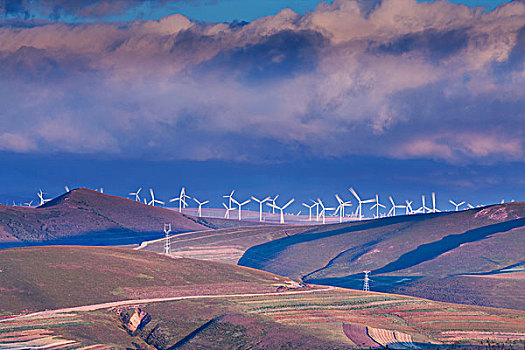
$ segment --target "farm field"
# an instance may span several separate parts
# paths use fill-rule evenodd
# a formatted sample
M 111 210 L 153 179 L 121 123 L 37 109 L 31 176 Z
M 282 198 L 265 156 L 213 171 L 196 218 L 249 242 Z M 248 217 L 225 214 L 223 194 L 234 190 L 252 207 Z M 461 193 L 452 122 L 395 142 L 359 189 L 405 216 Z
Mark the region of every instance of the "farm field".
M 47 345 L 59 344 L 66 349 L 93 347 L 98 350 L 108 346 L 124 347 L 134 343 L 146 348 L 166 349 L 170 348 L 193 349 L 197 348 L 224 349 L 250 348 L 273 349 L 287 343 L 294 348 L 319 349 L 346 349 L 357 346 L 370 347 L 385 347 L 403 349 L 442 347 L 456 345 L 481 347 L 488 342 L 510 349 L 521 349 L 525 344 L 525 316 L 524 312 L 448 304 L 397 295 L 339 289 L 328 290 L 320 290 L 315 293 L 224 297 L 148 303 L 144 302 L 117 308 L 109 308 L 87 312 L 58 313 L 53 315 L 42 315 L 13 320 L 6 319 L 0 320 L 0 349 L 10 348 L 14 342 Z M 123 329 L 121 320 L 129 317 L 137 305 L 151 316 L 151 321 L 133 335 Z

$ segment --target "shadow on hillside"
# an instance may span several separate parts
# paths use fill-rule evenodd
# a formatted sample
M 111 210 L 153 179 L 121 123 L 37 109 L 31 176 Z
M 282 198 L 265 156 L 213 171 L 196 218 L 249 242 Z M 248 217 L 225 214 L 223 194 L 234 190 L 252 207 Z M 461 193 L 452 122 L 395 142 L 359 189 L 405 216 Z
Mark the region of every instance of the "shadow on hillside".
M 12 242 L 0 243 L 0 249 L 4 249 L 17 247 L 36 246 L 65 245 L 94 246 L 111 246 L 122 245 L 139 244 L 144 241 L 158 239 L 164 237 L 164 233 L 156 231 L 157 232 L 137 232 L 129 230 L 117 229 L 113 230 L 95 231 L 80 235 L 67 237 L 51 240 L 36 242 L 29 242 L 25 241 L 21 242 Z
M 317 232 L 318 228 L 295 235 L 271 241 L 252 247 L 246 251 L 239 261 L 238 265 L 262 269 L 265 262 L 272 260 L 281 252 L 293 245 L 345 234 L 373 229 L 403 223 L 410 223 L 417 222 L 441 215 L 447 215 L 450 213 L 437 213 L 435 214 L 413 215 L 406 215 L 367 221 L 362 223 L 353 223 L 349 226 L 325 231 Z M 334 226 L 338 227 L 342 224 L 335 224 L 326 226 Z

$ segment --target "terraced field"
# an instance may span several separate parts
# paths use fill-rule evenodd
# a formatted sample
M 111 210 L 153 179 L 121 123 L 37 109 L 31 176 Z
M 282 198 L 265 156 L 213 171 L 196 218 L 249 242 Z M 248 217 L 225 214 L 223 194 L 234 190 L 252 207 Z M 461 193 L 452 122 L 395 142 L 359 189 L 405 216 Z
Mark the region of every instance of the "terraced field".
M 104 333 L 96 324 L 94 320 L 81 314 L 69 313 L 64 313 L 55 315 L 37 316 L 12 321 L 4 320 L 0 323 L 0 349 L 18 350 L 29 349 L 58 349 L 97 350 L 112 349 L 125 344 L 132 345 L 130 339 L 119 334 L 118 329 L 114 337 L 114 341 L 103 344 L 98 344 L 86 340 L 76 334 L 83 332 L 87 334 L 97 332 Z M 109 340 L 102 336 L 102 340 Z M 101 322 L 99 317 L 97 322 Z
M 391 294 L 371 293 L 341 289 L 336 289 L 325 293 L 316 295 L 296 295 L 273 297 L 257 297 L 238 301 L 248 312 L 267 316 L 278 322 L 308 328 L 312 332 L 320 332 L 335 340 L 339 340 L 343 337 L 348 337 L 348 333 L 357 331 L 343 325 L 355 325 L 360 326 L 362 338 L 354 338 L 356 345 L 373 346 L 373 342 L 389 347 L 406 348 L 421 346 L 426 347 L 439 344 L 450 344 L 458 342 L 462 344 L 479 345 L 487 339 L 519 348 L 525 344 L 525 314 L 519 311 L 505 310 L 449 304 Z M 371 338 L 370 342 L 358 340 Z

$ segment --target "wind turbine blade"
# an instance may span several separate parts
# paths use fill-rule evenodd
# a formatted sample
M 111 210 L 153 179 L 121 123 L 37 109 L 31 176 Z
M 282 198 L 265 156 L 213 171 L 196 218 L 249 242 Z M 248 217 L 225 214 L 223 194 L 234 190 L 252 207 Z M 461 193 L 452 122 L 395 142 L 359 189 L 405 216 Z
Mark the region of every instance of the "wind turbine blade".
M 355 190 L 351 187 L 349 190 L 356 198 L 356 200 L 357 198 L 359 202 L 360 200 L 360 198 L 357 194 Z
M 154 194 L 152 189 L 148 190 L 150 191 L 150 194 L 153 198 L 154 196 Z
M 249 199 L 240 204 L 242 206 L 250 202 L 252 200 Z
M 227 210 L 229 210 L 228 206 L 224 203 L 222 203 L 223 207 Z
M 209 200 L 206 201 L 199 204 L 204 205 L 210 202 L 209 201 Z
M 340 204 L 344 204 L 343 203 L 342 199 L 337 195 L 339 194 L 335 194 L 335 196 L 337 200 Z
M 294 198 L 292 198 L 286 205 L 282 207 L 283 210 L 288 207 L 288 206 L 294 202 Z
M 389 199 L 393 207 L 394 205 L 395 207 L 395 204 L 393 200 L 392 196 L 389 196 Z
M 276 209 L 280 209 L 278 206 L 274 205 L 271 203 L 266 203 L 266 205 Z
M 463 201 L 458 204 L 456 205 L 460 206 L 466 203 Z
M 156 202 L 160 204 L 165 205 L 165 202 L 159 200 L 155 200 Z
M 271 198 L 269 195 L 267 198 L 266 196 L 265 200 L 264 198 L 262 202 L 265 202 L 272 199 Z
M 260 203 L 261 201 L 255 197 L 253 196 L 251 196 L 251 200 L 252 199 L 255 201 Z
M 279 194 L 277 194 L 273 199 L 273 201 L 277 200 L 277 199 L 279 196 Z

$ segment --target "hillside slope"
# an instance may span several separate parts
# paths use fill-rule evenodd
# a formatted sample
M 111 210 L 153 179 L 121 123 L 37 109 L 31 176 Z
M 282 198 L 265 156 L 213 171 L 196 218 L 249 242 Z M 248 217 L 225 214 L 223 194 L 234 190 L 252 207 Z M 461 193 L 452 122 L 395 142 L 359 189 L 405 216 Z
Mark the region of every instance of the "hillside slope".
M 374 344 L 396 349 L 445 348 L 439 344 L 464 344 L 470 349 L 480 349 L 489 347 L 475 347 L 490 340 L 492 348 L 523 349 L 525 337 L 525 312 L 443 303 L 399 295 L 314 286 L 298 286 L 287 279 L 268 273 L 234 265 L 188 259 L 176 259 L 155 253 L 115 248 L 62 246 L 58 247 L 31 247 L 0 250 L 0 349 L 26 348 L 97 349 L 321 349 L 350 349 L 357 345 L 366 348 Z M 143 324 L 137 331 L 123 331 L 136 312 L 135 306 L 141 308 Z M 27 313 L 44 310 L 36 314 Z M 62 308 L 80 306 L 74 309 Z
M 110 244 L 138 243 L 148 237 L 157 237 L 162 233 L 163 223 L 171 223 L 173 232 L 181 232 L 205 230 L 206 226 L 195 222 L 195 219 L 171 210 L 146 205 L 142 203 L 124 198 L 101 193 L 83 188 L 70 191 L 37 208 L 15 207 L 0 205 L 0 242 L 19 241 L 28 242 L 51 241 L 75 237 L 79 243 Z
M 364 270 L 371 270 L 373 278 L 372 289 L 380 291 L 394 291 L 442 300 L 452 297 L 452 301 L 494 306 L 525 308 L 525 296 L 519 296 L 505 300 L 504 295 L 517 285 L 525 287 L 524 279 L 490 279 L 491 284 L 499 295 L 493 295 L 495 290 L 485 290 L 483 286 L 488 283 L 486 278 L 479 277 L 468 282 L 474 285 L 471 292 L 462 296 L 462 292 L 453 288 L 464 275 L 481 274 L 496 274 L 509 267 L 522 268 L 525 263 L 523 248 L 525 244 L 525 202 L 504 204 L 458 212 L 404 216 L 361 222 L 317 227 L 302 233 L 261 244 L 248 249 L 239 261 L 240 265 L 256 268 L 312 283 L 361 288 Z M 432 292 L 435 288 L 422 287 L 439 284 L 444 291 L 441 296 Z

